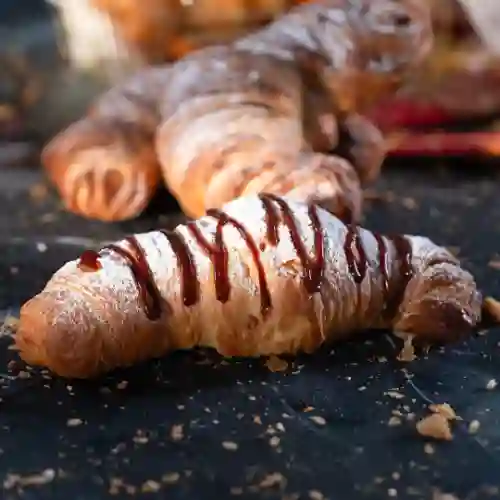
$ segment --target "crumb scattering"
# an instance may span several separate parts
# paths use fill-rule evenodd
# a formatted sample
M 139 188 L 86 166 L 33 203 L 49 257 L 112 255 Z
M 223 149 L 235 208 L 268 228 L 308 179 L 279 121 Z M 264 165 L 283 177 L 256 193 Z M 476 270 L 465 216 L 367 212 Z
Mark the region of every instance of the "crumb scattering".
M 55 479 L 56 475 L 55 469 L 46 469 L 39 473 L 25 476 L 18 474 L 8 474 L 3 482 L 3 486 L 5 490 L 12 489 L 17 487 L 36 486 L 40 486 L 45 485 L 52 482 Z
M 420 435 L 438 440 L 451 441 L 453 437 L 450 426 L 449 419 L 444 416 L 440 413 L 433 413 L 417 422 L 416 427 L 417 431 Z
M 398 391 L 394 390 L 390 390 L 385 393 L 387 396 L 393 399 L 402 399 L 406 396 L 405 395 Z

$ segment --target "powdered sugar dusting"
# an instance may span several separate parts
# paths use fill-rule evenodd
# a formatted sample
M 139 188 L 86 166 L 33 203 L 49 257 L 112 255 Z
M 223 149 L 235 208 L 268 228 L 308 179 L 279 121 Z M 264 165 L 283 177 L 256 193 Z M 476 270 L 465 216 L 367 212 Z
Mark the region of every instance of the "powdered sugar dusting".
M 301 283 L 301 276 L 304 271 L 287 227 L 282 223 L 279 228 L 279 242 L 275 247 L 267 242 L 266 212 L 258 195 L 237 199 L 225 205 L 224 212 L 243 225 L 260 250 L 260 260 L 265 271 L 272 303 L 272 310 L 269 318 L 259 320 L 260 328 L 272 329 L 293 320 L 297 322 L 297 336 L 303 328 L 304 311 L 290 310 L 286 288 L 292 286 L 304 302 L 299 308 L 311 306 L 318 319 L 318 325 L 322 336 L 329 336 L 348 331 L 354 327 L 372 326 L 373 310 L 378 316 L 383 305 L 381 293 L 374 293 L 375 289 L 381 290 L 383 278 L 379 261 L 377 241 L 372 233 L 360 228 L 359 232 L 366 254 L 368 269 L 362 284 L 356 284 L 348 269 L 344 245 L 348 229 L 341 221 L 322 209 L 317 210 L 324 237 L 324 250 L 325 258 L 321 291 L 308 299 Z M 222 303 L 215 297 L 215 280 L 211 260 L 185 225 L 180 225 L 175 230 L 182 238 L 192 256 L 200 286 L 201 296 L 197 304 L 186 308 L 183 303 L 182 278 L 176 256 L 167 239 L 160 231 L 153 231 L 136 235 L 137 242 L 143 249 L 156 284 L 168 311 L 159 321 L 176 324 L 189 324 L 189 328 L 196 330 L 199 343 L 216 347 L 214 331 L 224 331 L 244 328 L 246 314 L 256 318 L 260 317 L 260 290 L 254 262 L 246 240 L 235 227 L 228 225 L 223 226 L 223 240 L 228 250 L 231 293 L 228 303 Z M 85 272 L 79 269 L 77 260 L 65 264 L 54 276 L 45 289 L 64 306 L 62 314 L 65 318 L 75 318 L 87 313 L 107 322 L 110 311 L 124 320 L 130 316 L 136 325 L 149 323 L 139 301 L 139 292 L 130 268 L 124 259 L 110 251 L 102 254 L 100 261 L 102 268 L 96 272 Z M 305 249 L 312 259 L 316 255 L 314 233 L 306 204 L 287 199 Z M 428 259 L 438 256 L 453 257 L 426 238 L 408 237 L 417 256 L 414 265 L 421 265 L 417 259 Z M 206 215 L 194 222 L 207 242 L 213 242 L 217 229 L 217 219 Z M 270 340 L 270 344 L 261 348 L 271 353 L 291 348 L 286 338 L 295 334 L 284 331 Z M 388 280 L 398 279 L 398 268 L 394 248 L 389 239 L 383 239 L 387 247 Z M 128 243 L 124 240 L 116 243 L 127 249 Z

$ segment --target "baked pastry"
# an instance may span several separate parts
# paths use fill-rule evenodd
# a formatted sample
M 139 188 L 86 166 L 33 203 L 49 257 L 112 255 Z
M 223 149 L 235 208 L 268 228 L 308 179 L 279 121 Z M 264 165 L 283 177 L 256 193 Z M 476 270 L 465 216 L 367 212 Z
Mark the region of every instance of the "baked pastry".
M 476 326 L 481 316 L 481 298 L 473 278 L 446 249 L 418 236 L 383 236 L 343 222 L 320 207 L 265 194 L 233 200 L 221 210 L 210 210 L 206 216 L 170 231 L 156 231 L 132 236 L 96 252 L 88 251 L 56 272 L 41 292 L 22 306 L 15 342 L 22 358 L 28 363 L 46 366 L 60 376 L 87 378 L 112 369 L 163 355 L 172 350 L 204 346 L 213 348 L 225 356 L 255 356 L 315 351 L 324 343 L 347 337 L 358 331 L 370 328 L 392 328 L 401 334 L 414 336 L 422 342 L 455 340 Z
M 360 114 L 370 103 L 395 90 L 406 75 L 429 51 L 432 39 L 428 9 L 418 0 L 319 0 L 315 3 L 300 5 L 269 26 L 232 44 L 209 47 L 192 53 L 173 65 L 148 69 L 99 98 L 88 115 L 59 134 L 45 148 L 42 161 L 69 209 L 84 216 L 105 220 L 120 220 L 137 216 L 148 203 L 162 177 L 188 216 L 199 217 L 209 208 L 219 208 L 234 197 L 265 191 L 318 203 L 347 220 L 357 220 L 361 212 L 361 185 L 377 177 L 386 150 L 379 130 Z

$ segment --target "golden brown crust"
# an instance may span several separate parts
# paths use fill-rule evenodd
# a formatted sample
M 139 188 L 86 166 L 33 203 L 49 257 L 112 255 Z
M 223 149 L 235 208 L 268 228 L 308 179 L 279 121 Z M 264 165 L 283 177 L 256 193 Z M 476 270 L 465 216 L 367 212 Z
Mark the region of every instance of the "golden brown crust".
M 227 356 L 255 356 L 315 351 L 324 342 L 339 340 L 365 329 L 392 328 L 403 338 L 414 337 L 417 342 L 450 342 L 471 332 L 481 319 L 481 296 L 472 277 L 446 249 L 437 246 L 426 238 L 411 236 L 381 236 L 345 223 L 318 207 L 265 195 L 236 199 L 217 212 L 168 233 L 158 231 L 130 237 L 98 253 L 88 253 L 82 268 L 79 260 L 68 263 L 55 274 L 41 293 L 23 305 L 15 341 L 21 356 L 28 363 L 45 365 L 62 376 L 86 377 L 162 355 L 172 350 L 197 346 L 210 347 Z
M 157 188 L 160 177 L 160 170 L 152 144 L 151 134 L 132 123 L 117 123 L 112 120 L 88 118 L 73 124 L 61 134 L 55 137 L 42 153 L 42 161 L 50 178 L 57 188 L 67 208 L 73 212 L 86 217 L 108 221 L 123 220 L 134 217 L 146 207 Z

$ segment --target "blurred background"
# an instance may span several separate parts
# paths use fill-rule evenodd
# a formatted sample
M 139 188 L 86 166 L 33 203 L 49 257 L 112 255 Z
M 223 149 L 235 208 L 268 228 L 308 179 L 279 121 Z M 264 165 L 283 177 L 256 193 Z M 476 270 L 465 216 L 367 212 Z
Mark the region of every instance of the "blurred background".
M 267 23 L 302 0 L 26 0 L 20 1 L 4 0 L 0 4 L 0 165 L 35 164 L 41 145 L 69 123 L 82 115 L 95 95 L 144 65 L 176 60 L 197 47 L 231 39 Z M 380 103 L 370 114 L 386 133 L 392 156 L 478 156 L 493 157 L 500 153 L 500 129 L 497 122 L 500 106 L 500 60 L 481 40 L 458 0 L 423 0 L 431 3 L 437 41 L 433 55 L 391 102 Z

